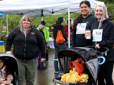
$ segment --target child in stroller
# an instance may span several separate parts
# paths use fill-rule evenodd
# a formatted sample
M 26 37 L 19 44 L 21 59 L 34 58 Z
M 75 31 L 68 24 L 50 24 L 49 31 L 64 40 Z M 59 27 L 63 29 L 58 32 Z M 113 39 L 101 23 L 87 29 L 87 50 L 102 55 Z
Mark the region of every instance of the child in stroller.
M 12 83 L 13 79 L 13 75 L 9 72 L 11 71 L 8 71 L 7 67 L 2 59 L 0 59 L 0 85 L 14 85 Z

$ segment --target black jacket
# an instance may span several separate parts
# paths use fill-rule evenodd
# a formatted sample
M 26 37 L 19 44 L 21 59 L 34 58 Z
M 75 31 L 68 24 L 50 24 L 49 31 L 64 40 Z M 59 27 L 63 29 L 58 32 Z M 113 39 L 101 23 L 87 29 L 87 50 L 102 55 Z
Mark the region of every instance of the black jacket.
M 77 47 L 90 46 L 92 44 L 91 40 L 89 40 L 85 39 L 85 35 L 83 34 L 76 34 L 77 28 L 77 24 L 82 23 L 87 23 L 87 25 L 91 24 L 95 19 L 95 18 L 91 13 L 88 17 L 84 18 L 83 18 L 81 14 L 78 18 L 75 19 L 73 29 L 74 29 L 72 37 L 73 41 L 72 39 L 74 48 L 76 46 Z
M 21 28 L 17 28 L 13 30 L 9 35 L 7 39 L 6 46 L 6 51 L 10 51 L 11 49 L 12 44 L 14 48 L 13 49 L 14 56 L 20 59 L 27 59 L 25 60 L 29 59 L 32 59 L 38 57 L 40 53 L 44 54 L 45 52 L 45 45 L 44 40 L 42 35 L 38 30 L 33 28 L 27 33 L 26 38 L 24 34 L 20 29 Z
M 103 29 L 102 40 L 101 42 L 96 42 L 100 44 L 101 49 L 99 50 L 101 50 L 105 47 L 109 49 L 109 52 L 106 60 L 109 61 L 114 61 L 114 47 L 113 49 L 114 45 L 114 25 L 113 24 L 110 20 L 106 19 L 108 20 L 104 20 L 102 23 L 101 27 L 98 29 Z M 93 32 L 93 29 L 97 29 L 99 24 L 99 23 L 97 20 L 92 23 L 94 24 L 90 24 L 92 25 L 87 27 L 92 30 Z M 89 28 L 89 27 L 90 27 L 91 28 Z M 94 44 L 94 43 L 93 42 L 93 44 Z

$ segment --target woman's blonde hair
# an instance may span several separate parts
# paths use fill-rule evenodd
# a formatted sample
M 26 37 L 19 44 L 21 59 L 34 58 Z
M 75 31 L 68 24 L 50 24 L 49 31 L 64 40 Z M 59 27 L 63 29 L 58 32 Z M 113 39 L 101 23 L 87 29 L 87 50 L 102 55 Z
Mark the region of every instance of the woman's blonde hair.
M 108 19 L 109 17 L 107 8 L 105 4 L 103 3 L 101 4 L 99 4 L 95 7 L 97 8 L 98 7 L 102 7 L 103 9 L 103 16 L 104 14 L 103 18 L 105 19 Z
M 25 19 L 29 20 L 31 24 L 32 27 L 32 21 L 31 17 L 27 15 L 23 15 L 21 19 L 20 20 L 20 24 L 19 22 L 21 29 L 22 27 L 22 21 Z

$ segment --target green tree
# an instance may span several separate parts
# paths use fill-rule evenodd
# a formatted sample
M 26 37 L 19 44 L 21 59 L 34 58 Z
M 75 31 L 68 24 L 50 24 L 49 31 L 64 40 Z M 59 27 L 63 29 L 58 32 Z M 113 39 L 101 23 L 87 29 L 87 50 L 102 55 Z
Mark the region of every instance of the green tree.
M 114 3 L 114 0 L 99 0 L 97 1 L 102 1 L 106 3 Z

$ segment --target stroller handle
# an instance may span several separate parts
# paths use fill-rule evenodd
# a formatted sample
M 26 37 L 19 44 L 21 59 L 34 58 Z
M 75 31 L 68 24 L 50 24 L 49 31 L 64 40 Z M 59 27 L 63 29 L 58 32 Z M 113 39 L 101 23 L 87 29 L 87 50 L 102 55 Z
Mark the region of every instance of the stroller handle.
M 98 64 L 101 65 L 105 63 L 106 59 L 104 56 L 98 56 Z
M 99 50 L 100 56 L 98 56 L 98 63 L 99 65 L 103 65 L 106 61 L 105 55 L 106 57 L 109 50 L 107 47 L 102 48 L 104 49 L 104 50 L 100 52 Z

